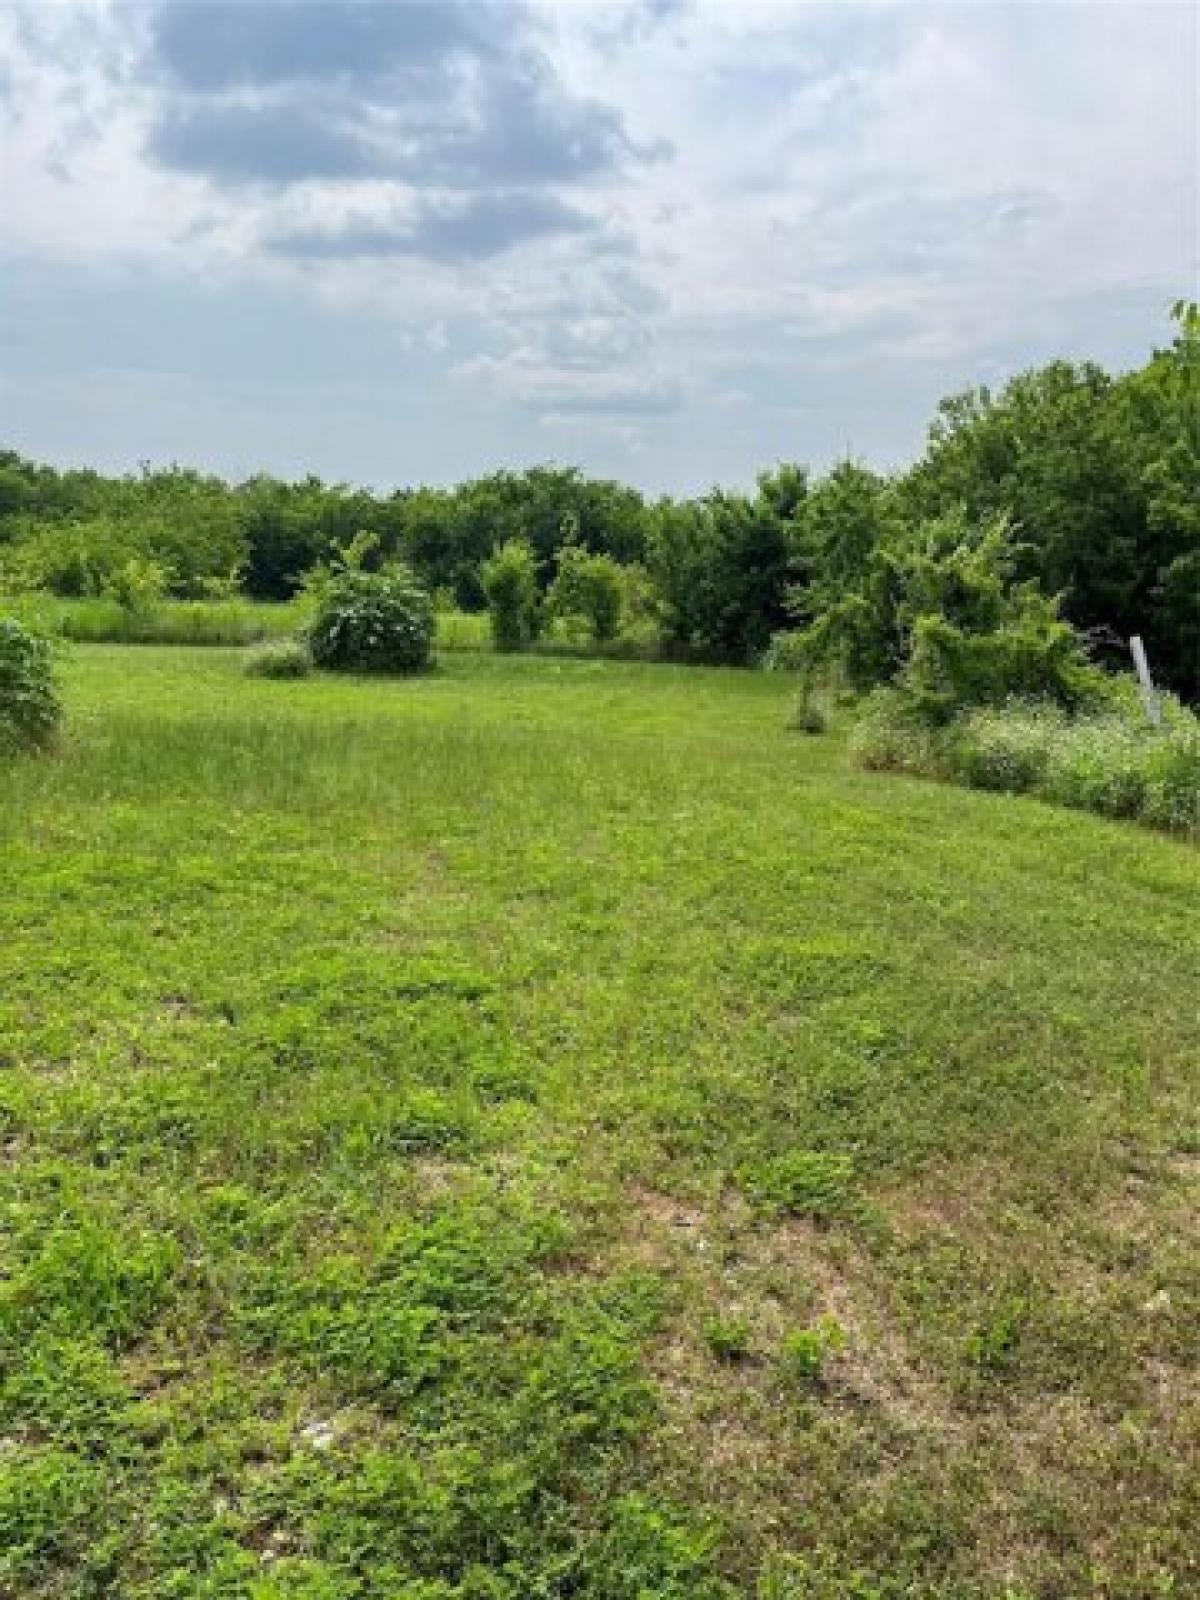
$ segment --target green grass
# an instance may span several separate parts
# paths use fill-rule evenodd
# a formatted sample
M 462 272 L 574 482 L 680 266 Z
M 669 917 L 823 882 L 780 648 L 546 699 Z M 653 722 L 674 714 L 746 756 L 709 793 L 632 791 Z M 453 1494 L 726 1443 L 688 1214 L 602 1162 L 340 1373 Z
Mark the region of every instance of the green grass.
M 9 761 L 0 778 L 0 1595 L 256 1600 L 719 1600 L 995 1600 L 1182 1595 L 1196 1589 L 1197 1269 L 1200 856 L 1168 838 L 1034 802 L 855 771 L 840 738 L 790 734 L 786 678 L 692 668 L 452 654 L 436 674 L 406 682 L 250 679 L 235 651 L 80 646 L 65 661 L 69 733 L 56 756 Z

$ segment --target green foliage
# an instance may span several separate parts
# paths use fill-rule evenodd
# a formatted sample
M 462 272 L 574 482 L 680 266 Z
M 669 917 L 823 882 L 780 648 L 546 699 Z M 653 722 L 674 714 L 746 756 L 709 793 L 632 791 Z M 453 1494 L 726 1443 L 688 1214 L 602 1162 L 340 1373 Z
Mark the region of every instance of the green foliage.
M 894 531 L 889 542 L 869 546 L 858 589 L 835 601 L 804 631 L 778 641 L 776 654 L 784 663 L 796 662 L 807 677 L 824 671 L 859 689 L 890 682 L 910 698 L 914 709 L 930 721 L 944 721 L 969 705 L 1001 704 L 1014 696 L 1039 696 L 1070 708 L 1100 699 L 1103 679 L 1087 662 L 1081 639 L 1034 584 L 1014 580 L 1019 553 L 1003 515 L 975 526 L 960 507 L 914 530 Z
M 369 572 L 356 565 L 345 565 L 325 576 L 315 587 L 315 611 L 306 636 L 315 665 L 331 670 L 364 673 L 407 674 L 422 671 L 430 664 L 436 623 L 429 596 L 406 566 L 393 564 L 377 572 Z
M 36 1328 L 66 1335 L 90 1335 L 113 1348 L 120 1348 L 137 1335 L 171 1292 L 180 1254 L 173 1240 L 158 1238 L 126 1238 L 94 1221 L 79 1221 L 50 1230 L 38 1241 L 36 1252 L 0 1286 L 0 1349 L 11 1348 Z
M 936 614 L 925 614 L 915 621 L 911 637 L 911 655 L 901 683 L 926 714 L 936 720 L 949 718 L 965 707 L 1003 704 L 1013 698 L 1040 698 L 1069 709 L 1098 703 L 1103 697 L 1103 681 L 1085 659 L 1082 644 L 1074 629 L 1057 617 L 1055 605 L 1029 587 L 1014 602 L 1009 615 L 991 631 L 972 632 Z
M 556 575 L 547 596 L 547 609 L 555 618 L 581 618 L 596 641 L 605 643 L 615 638 L 620 630 L 623 590 L 621 567 L 608 555 L 592 555 L 580 545 L 567 544 L 559 548 Z
M 532 551 L 534 599 L 556 574 L 553 614 L 582 625 L 614 652 L 752 663 L 790 620 L 798 632 L 775 659 L 835 665 L 844 683 L 863 691 L 894 681 L 905 663 L 918 616 L 932 613 L 974 637 L 995 630 L 956 615 L 956 596 L 945 586 L 908 617 L 904 589 L 920 582 L 913 564 L 932 530 L 954 524 L 979 532 L 1006 522 L 1013 531 L 1005 586 L 1034 585 L 1113 667 L 1133 632 L 1145 638 L 1156 675 L 1193 703 L 1200 698 L 1200 327 L 1190 302 L 1177 303 L 1173 340 L 1136 370 L 1114 378 L 1092 363 L 1055 362 L 1013 378 L 999 393 L 972 388 L 941 403 L 923 456 L 909 471 L 888 478 L 849 460 L 815 481 L 792 463 L 761 475 L 753 496 L 722 492 L 647 507 L 636 490 L 559 466 L 497 472 L 446 490 L 420 487 L 383 495 L 310 477 L 291 483 L 260 476 L 235 485 L 177 467 L 116 479 L 40 466 L 11 451 L 0 452 L 0 590 L 87 600 L 114 593 L 148 620 L 162 611 L 145 574 L 158 570 L 172 600 L 229 600 L 236 587 L 258 600 L 288 600 L 361 529 L 376 542 L 368 566 L 405 561 L 428 589 L 445 593 L 466 613 L 485 607 L 483 568 L 497 549 L 518 541 Z M 538 629 L 528 595 L 502 627 L 503 648 L 526 648 Z M 952 580 L 955 564 L 943 549 L 934 562 Z M 616 576 L 622 591 L 619 613 L 611 592 Z M 621 613 L 629 638 L 616 636 Z
M 15 616 L 40 633 L 80 643 L 173 644 L 193 646 L 245 645 L 270 640 L 290 640 L 306 622 L 307 610 L 302 600 L 286 606 L 259 604 L 242 599 L 215 601 L 165 601 L 147 611 L 132 611 L 109 598 L 60 599 L 44 593 L 20 594 L 8 602 Z
M 646 566 L 658 591 L 664 636 L 669 643 L 692 646 L 718 658 L 748 663 L 761 656 L 785 618 L 784 599 L 793 552 L 795 503 L 803 493 L 803 478 L 784 484 L 764 476 L 755 499 L 714 491 L 700 501 L 690 503 L 660 502 L 649 516 Z
M 734 1590 L 711 1573 L 711 1559 L 716 1541 L 712 1532 L 692 1526 L 675 1509 L 665 1508 L 645 1494 L 633 1493 L 622 1498 L 612 1509 L 607 1530 L 595 1551 L 584 1564 L 581 1592 L 602 1600 L 734 1600 Z
M 165 597 L 170 587 L 171 575 L 167 568 L 160 563 L 138 556 L 133 556 L 110 572 L 101 584 L 100 593 L 126 610 L 140 616 L 150 613 Z
M 1019 576 L 1035 579 L 1046 593 L 1062 595 L 1066 620 L 1084 629 L 1099 628 L 1123 638 L 1141 632 L 1167 681 L 1192 698 L 1200 694 L 1200 620 L 1185 577 L 1200 547 L 1200 366 L 1195 355 L 1199 337 L 1181 307 L 1174 346 L 1155 354 L 1145 367 L 1114 380 L 1094 365 L 1059 362 L 1015 377 L 999 395 L 978 389 L 945 401 L 930 434 L 929 448 L 902 488 L 908 513 L 919 518 L 962 503 L 974 519 L 1005 512 L 1018 528 L 1023 547 Z
M 741 1175 L 742 1184 L 753 1197 L 778 1210 L 819 1220 L 829 1220 L 850 1214 L 854 1207 L 854 1164 L 850 1157 L 837 1153 L 802 1149 L 788 1152 L 745 1168 Z
M 784 1337 L 779 1348 L 779 1363 L 782 1374 L 791 1382 L 803 1386 L 818 1384 L 823 1376 L 828 1356 L 844 1347 L 845 1336 L 840 1324 L 833 1317 L 825 1317 L 816 1326 L 794 1330 Z
M 946 778 L 972 787 L 1032 795 L 1060 805 L 1133 820 L 1183 835 L 1200 836 L 1200 722 L 1176 702 L 1166 701 L 1167 721 L 1161 730 L 1148 723 L 1132 685 L 1108 707 L 1073 715 L 1050 703 L 1032 702 L 971 709 L 941 725 L 931 725 L 908 696 L 882 694 L 871 700 L 855 731 L 854 750 L 862 765 Z
M 750 1347 L 750 1332 L 748 1320 L 742 1315 L 717 1315 L 705 1319 L 701 1331 L 705 1345 L 715 1359 L 725 1362 L 735 1362 L 746 1356 Z
M 53 660 L 48 643 L 13 619 L 0 617 L 0 750 L 43 747 L 50 742 L 58 728 L 62 713 L 53 667 Z
M 515 539 L 501 544 L 483 564 L 481 577 L 489 611 L 493 641 L 497 650 L 510 653 L 524 649 L 536 638 L 540 625 L 540 607 L 538 595 L 536 562 L 533 550 L 527 541 Z
M 98 1473 L 75 1456 L 62 1450 L 19 1447 L 0 1452 L 0 1591 L 14 1595 L 31 1593 L 56 1561 L 63 1558 L 88 1537 L 100 1510 L 100 1482 Z
M 260 646 L 248 653 L 243 662 L 243 672 L 246 676 L 273 679 L 294 679 L 306 677 L 313 671 L 313 657 L 307 645 L 299 641 L 287 641 Z

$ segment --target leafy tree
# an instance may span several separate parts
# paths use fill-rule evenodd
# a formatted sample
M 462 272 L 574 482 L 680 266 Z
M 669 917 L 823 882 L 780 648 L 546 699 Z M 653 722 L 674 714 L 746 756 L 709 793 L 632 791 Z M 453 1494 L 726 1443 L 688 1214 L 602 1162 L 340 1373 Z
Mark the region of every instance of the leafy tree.
M 1079 627 L 1123 640 L 1136 631 L 1146 637 L 1154 660 L 1167 681 L 1188 696 L 1200 696 L 1200 604 L 1195 583 L 1200 537 L 1200 328 L 1186 305 L 1177 306 L 1178 335 L 1170 349 L 1156 353 L 1143 368 L 1114 380 L 1094 365 L 1059 362 L 1017 376 L 996 396 L 981 388 L 945 401 L 933 426 L 927 453 L 899 487 L 906 515 L 915 522 L 961 503 L 975 519 L 1007 512 L 1021 540 L 1020 574 L 1061 598 L 1064 616 Z
M 762 653 L 785 618 L 785 596 L 793 555 L 795 532 L 794 517 L 783 510 L 772 492 L 761 490 L 755 499 L 714 490 L 700 502 L 681 504 L 665 500 L 655 507 L 649 523 L 647 567 L 659 591 L 665 636 L 669 641 L 697 646 L 709 654 L 733 661 L 751 661 Z

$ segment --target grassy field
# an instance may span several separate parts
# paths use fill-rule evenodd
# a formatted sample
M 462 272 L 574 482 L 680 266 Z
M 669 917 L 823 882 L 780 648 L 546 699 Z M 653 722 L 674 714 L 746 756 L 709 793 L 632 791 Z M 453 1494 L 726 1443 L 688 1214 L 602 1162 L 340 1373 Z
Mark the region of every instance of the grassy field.
M 236 651 L 79 646 L 66 664 L 70 732 L 60 753 L 0 770 L 0 1589 L 5 1596 L 339 1600 L 900 1600 L 1139 1599 L 1197 1593 L 1200 1106 L 1200 855 L 1127 826 L 1010 798 L 855 772 L 840 740 L 788 733 L 785 679 L 694 668 L 454 655 L 431 677 L 404 683 L 245 680 Z

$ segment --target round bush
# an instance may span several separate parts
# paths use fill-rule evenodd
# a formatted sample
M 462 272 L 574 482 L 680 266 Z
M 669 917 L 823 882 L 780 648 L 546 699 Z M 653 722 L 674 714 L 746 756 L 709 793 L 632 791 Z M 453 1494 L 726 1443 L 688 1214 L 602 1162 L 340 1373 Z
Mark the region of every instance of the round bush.
M 322 586 L 308 638 L 313 660 L 321 668 L 351 672 L 402 674 L 417 672 L 429 665 L 436 621 L 429 595 L 408 569 L 396 564 L 376 573 L 350 569 L 336 573 Z
M 58 696 L 49 644 L 11 619 L 0 619 L 0 749 L 38 748 L 50 742 L 61 720 L 61 706 Z

